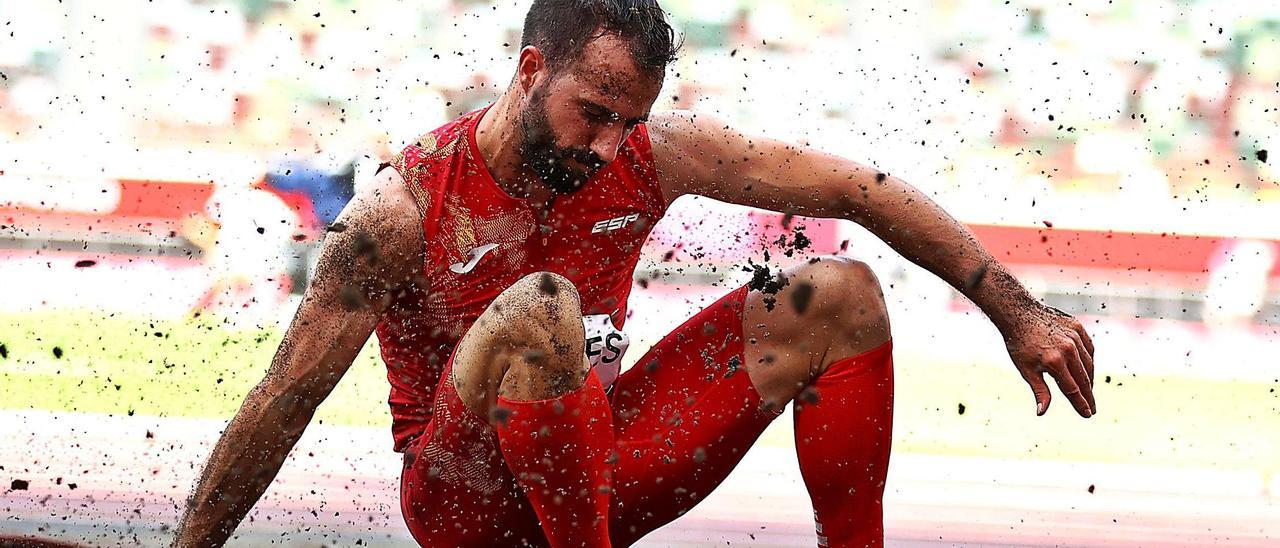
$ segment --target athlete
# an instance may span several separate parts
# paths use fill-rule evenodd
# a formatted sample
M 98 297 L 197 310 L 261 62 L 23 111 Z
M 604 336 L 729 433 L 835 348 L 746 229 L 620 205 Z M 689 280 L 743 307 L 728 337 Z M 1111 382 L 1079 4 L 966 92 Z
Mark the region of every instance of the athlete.
M 525 22 L 522 47 L 510 87 L 491 105 L 430 132 L 395 156 L 343 212 L 326 237 L 316 274 L 265 378 L 252 390 L 212 453 L 177 532 L 176 546 L 217 545 L 225 541 L 270 482 L 315 412 L 375 330 L 388 371 L 395 451 L 403 452 L 402 511 L 410 532 L 423 546 L 626 546 L 688 511 L 717 486 L 785 405 L 793 401 L 798 462 L 813 504 L 819 546 L 882 545 L 881 497 L 891 448 L 892 339 L 881 288 L 865 263 L 837 258 L 817 259 L 735 289 L 678 327 L 619 376 L 619 360 L 627 348 L 627 301 L 642 243 L 671 202 L 686 193 L 798 215 L 855 221 L 974 300 L 1000 330 L 1014 365 L 1034 392 L 1038 415 L 1049 407 L 1048 372 L 1081 416 L 1094 415 L 1092 343 L 1078 320 L 1039 303 L 948 214 L 906 182 L 850 160 L 766 138 L 746 136 L 718 120 L 689 112 L 650 113 L 678 44 L 656 0 L 534 0 Z

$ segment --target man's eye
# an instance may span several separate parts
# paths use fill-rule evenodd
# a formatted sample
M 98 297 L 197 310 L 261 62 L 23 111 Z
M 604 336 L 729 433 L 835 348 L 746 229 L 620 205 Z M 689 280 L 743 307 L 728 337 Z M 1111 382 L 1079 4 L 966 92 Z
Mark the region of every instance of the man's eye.
M 618 118 L 615 114 L 602 110 L 589 108 L 584 110 L 587 116 L 598 122 L 609 123 L 616 121 Z

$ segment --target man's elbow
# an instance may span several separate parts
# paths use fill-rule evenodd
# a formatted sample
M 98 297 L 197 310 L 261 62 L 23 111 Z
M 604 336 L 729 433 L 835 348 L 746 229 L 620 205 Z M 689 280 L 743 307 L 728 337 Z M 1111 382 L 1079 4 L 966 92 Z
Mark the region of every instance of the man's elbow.
M 839 184 L 827 184 L 819 191 L 812 194 L 810 200 L 814 203 L 814 216 L 855 221 L 861 223 L 865 217 L 867 201 L 867 193 L 856 186 L 850 181 L 843 181 Z
M 246 399 L 246 407 L 256 408 L 256 419 L 276 424 L 287 434 L 300 433 L 310 421 L 316 410 L 325 397 L 325 393 L 297 380 L 288 380 L 268 377 L 252 389 Z

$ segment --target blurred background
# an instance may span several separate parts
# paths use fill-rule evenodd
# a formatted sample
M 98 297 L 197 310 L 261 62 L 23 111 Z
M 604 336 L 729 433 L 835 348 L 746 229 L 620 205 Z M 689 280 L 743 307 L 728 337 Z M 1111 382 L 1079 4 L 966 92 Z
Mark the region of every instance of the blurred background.
M 681 198 L 653 232 L 633 295 L 631 361 L 684 318 L 750 277 L 746 262 L 786 266 L 816 256 L 839 254 L 870 262 L 886 290 L 895 332 L 897 395 L 894 454 L 885 498 L 888 544 L 1034 545 L 1277 544 L 1280 539 L 1280 178 L 1269 152 L 1280 151 L 1280 3 L 1179 0 L 664 1 L 686 44 L 655 108 L 711 112 L 750 132 L 804 143 L 876 166 L 923 189 L 961 221 L 1044 302 L 1081 317 L 1096 344 L 1098 417 L 1083 421 L 1059 394 L 1045 417 L 1035 418 L 1032 394 L 1012 367 L 998 333 L 965 298 L 851 222 L 795 219 L 693 197 Z M 497 97 L 512 75 L 527 1 L 399 0 L 0 0 L 0 434 L 0 535 L 37 535 L 92 545 L 163 545 L 217 434 L 264 371 L 305 286 L 323 228 L 381 163 L 422 134 Z M 240 545 L 410 545 L 397 502 L 399 455 L 391 452 L 385 371 L 370 341 L 234 541 Z M 721 489 L 693 512 L 642 541 L 650 546 L 812 546 L 813 518 L 794 458 L 790 417 L 781 418 Z M 803 250 L 778 244 L 798 231 L 813 242 Z

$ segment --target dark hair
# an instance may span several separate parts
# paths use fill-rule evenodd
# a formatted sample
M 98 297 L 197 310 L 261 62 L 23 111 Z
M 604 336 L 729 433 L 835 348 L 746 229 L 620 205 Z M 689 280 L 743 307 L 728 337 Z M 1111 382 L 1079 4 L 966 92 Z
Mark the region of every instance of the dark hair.
M 642 71 L 661 75 L 667 66 L 676 58 L 680 45 L 676 40 L 675 32 L 666 20 L 666 14 L 655 0 L 535 0 L 527 13 L 523 28 L 522 47 L 532 45 L 542 52 L 552 72 L 557 72 L 576 61 L 590 41 L 605 34 L 615 34 L 627 44 L 633 59 Z

